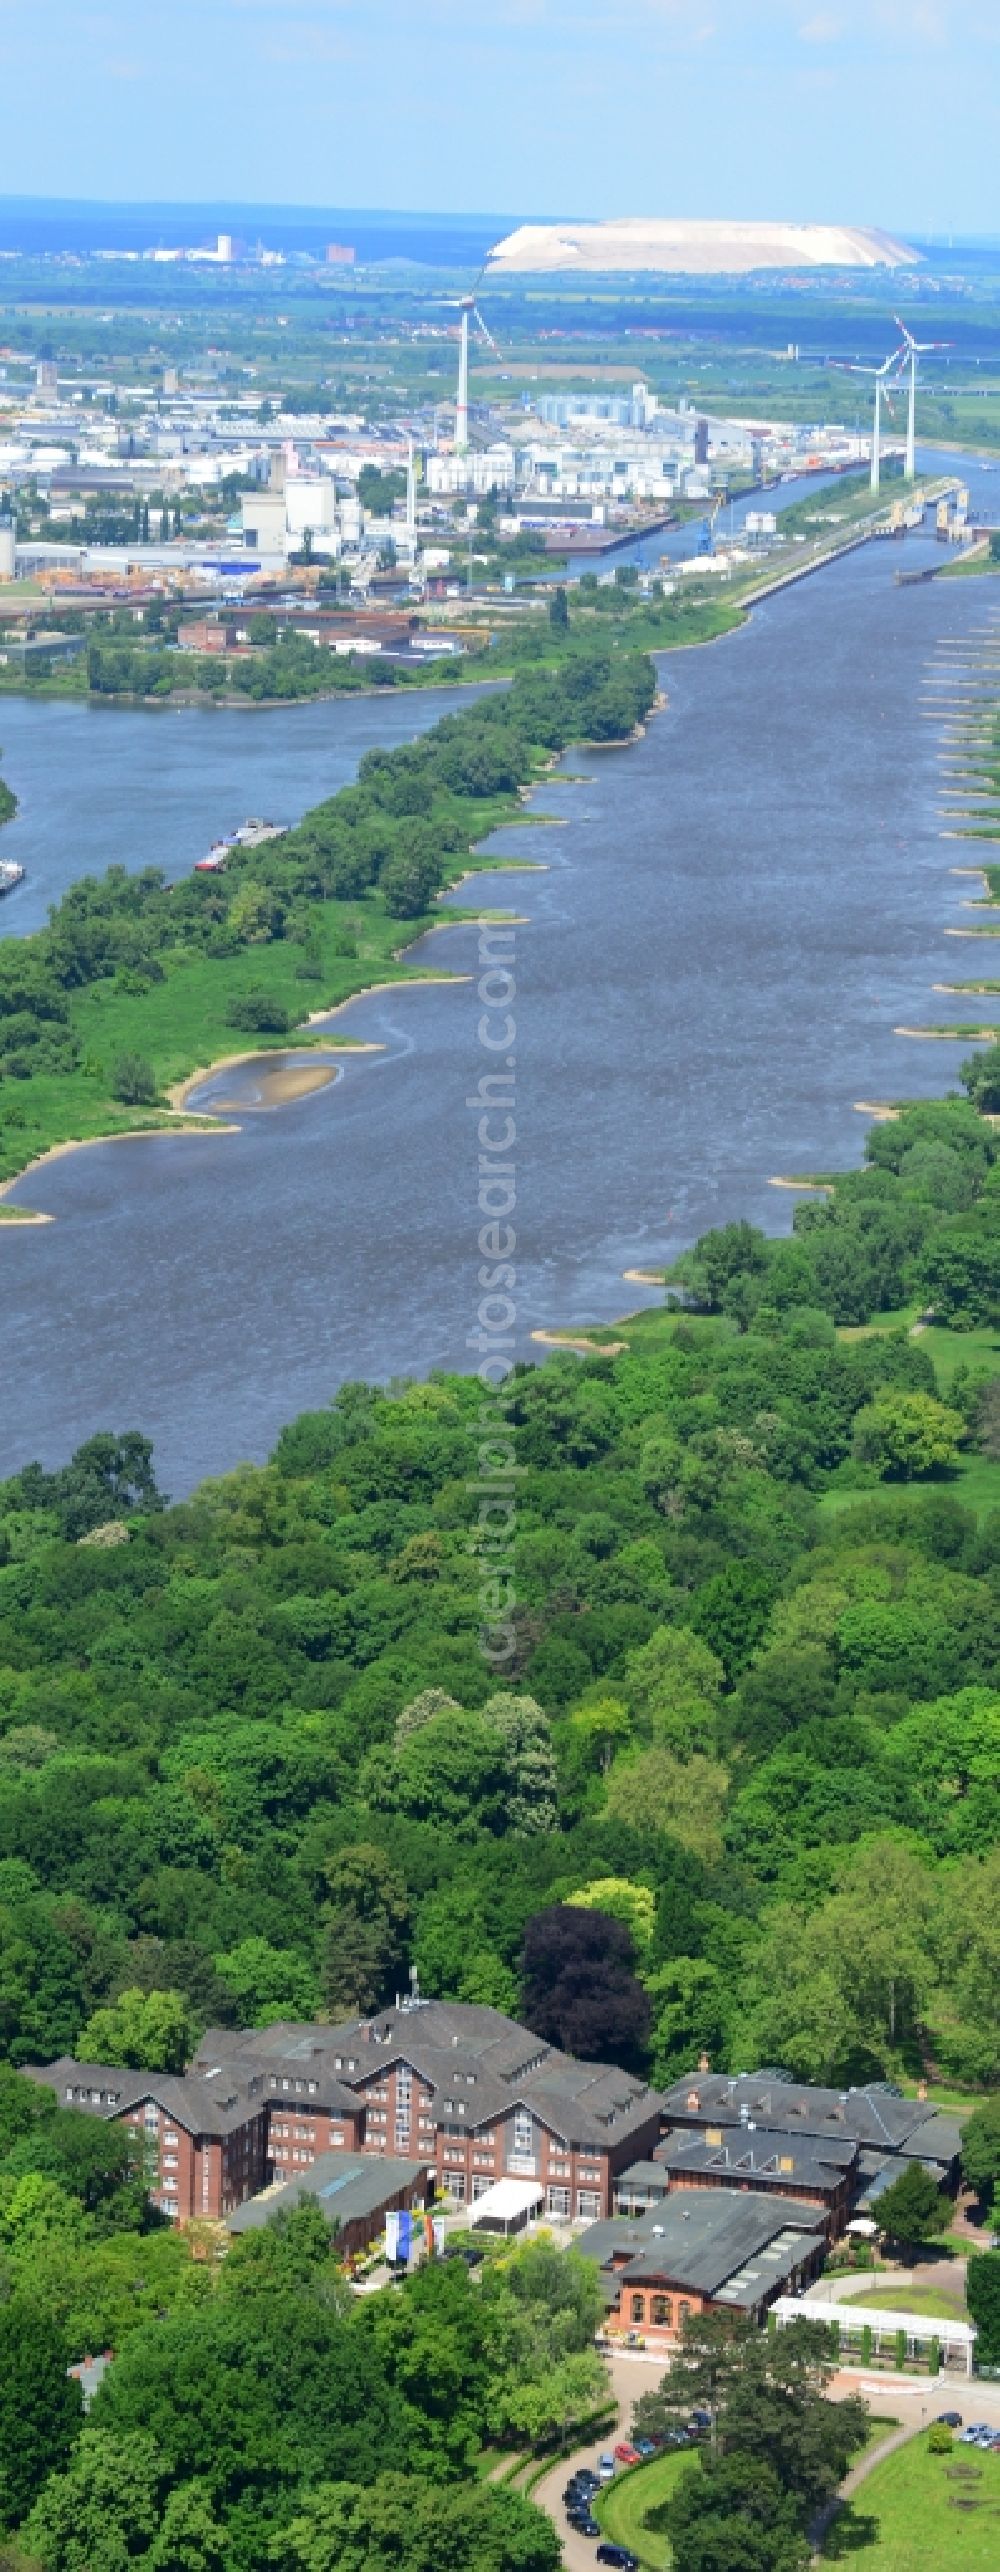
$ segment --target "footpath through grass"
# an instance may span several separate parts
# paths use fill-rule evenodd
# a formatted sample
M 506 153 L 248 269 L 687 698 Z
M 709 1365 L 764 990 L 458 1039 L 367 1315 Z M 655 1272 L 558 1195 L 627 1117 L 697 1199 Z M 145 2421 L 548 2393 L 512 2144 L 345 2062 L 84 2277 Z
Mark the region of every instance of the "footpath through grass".
M 995 2572 L 1000 2558 L 1000 2457 L 957 2446 L 943 2456 L 931 2455 L 925 2435 L 906 2443 L 873 2472 L 833 2522 L 822 2549 L 823 2561 L 842 2562 L 862 2558 L 869 2572 Z

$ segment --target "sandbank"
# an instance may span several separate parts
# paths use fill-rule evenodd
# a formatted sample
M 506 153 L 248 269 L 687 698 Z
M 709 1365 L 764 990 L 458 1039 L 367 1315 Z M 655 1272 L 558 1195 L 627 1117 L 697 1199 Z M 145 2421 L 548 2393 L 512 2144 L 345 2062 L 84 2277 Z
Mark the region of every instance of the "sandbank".
M 468 983 L 471 975 L 419 974 L 367 984 L 330 1009 L 311 1012 L 304 1024 L 311 1028 L 324 1027 L 354 1002 L 385 991 L 398 991 L 432 983 Z M 218 1058 L 213 1063 L 198 1068 L 168 1088 L 167 1095 L 175 1110 L 183 1110 L 192 1092 L 218 1073 L 249 1062 L 267 1059 L 268 1052 L 277 1052 L 281 1048 L 263 1049 L 258 1046 Z M 385 1049 L 377 1044 L 366 1043 L 357 1047 L 358 1051 L 377 1051 Z
M 566 1349 L 583 1355 L 610 1358 L 617 1354 L 627 1352 L 630 1344 L 623 1339 L 604 1344 L 598 1344 L 588 1338 L 555 1331 L 536 1329 L 529 1334 L 533 1342 L 554 1348 Z
M 245 1100 L 220 1098 L 217 1103 L 220 1109 L 251 1110 L 257 1107 L 270 1108 L 293 1103 L 331 1085 L 341 1076 L 340 1067 L 336 1064 L 303 1062 L 295 1066 L 280 1067 L 276 1062 L 271 1070 L 262 1069 L 259 1081 L 259 1098 Z M 274 1059 L 266 1056 L 258 1058 L 264 1066 Z

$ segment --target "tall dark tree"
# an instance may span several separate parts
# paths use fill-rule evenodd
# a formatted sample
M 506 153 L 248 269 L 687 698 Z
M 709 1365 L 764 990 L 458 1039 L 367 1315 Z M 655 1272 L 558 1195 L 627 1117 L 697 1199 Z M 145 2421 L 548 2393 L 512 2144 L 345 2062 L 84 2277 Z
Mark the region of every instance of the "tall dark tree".
M 811 2558 L 811 2547 L 798 2522 L 795 2505 L 770 2467 L 742 2454 L 707 2464 L 706 2471 L 685 2472 L 656 2517 L 657 2528 L 669 2539 L 673 2560 L 687 2572 L 804 2572 Z
M 549 2041 L 578 2056 L 634 2063 L 645 2045 L 650 2023 L 650 2000 L 633 1971 L 634 1943 L 626 1924 L 605 1914 L 558 1904 L 534 1915 L 526 1924 L 522 1964 L 523 2011 L 530 2028 Z
M 967 2299 L 969 2312 L 978 2329 L 977 2351 L 981 2365 L 1000 2366 L 1000 2252 L 992 2251 L 970 2258 L 967 2275 Z
M 802 2522 L 836 2490 L 854 2450 L 865 2441 L 868 2407 L 855 2395 L 833 2405 L 826 2397 L 837 2362 L 828 2327 L 804 2317 L 771 2334 L 740 2316 L 710 2313 L 686 2319 L 677 2356 L 656 2394 L 641 2396 L 635 2412 L 639 2433 L 658 2434 L 688 2417 L 694 2404 L 712 2413 L 712 2458 L 735 2457 L 766 2465 L 783 2491 L 791 2495 Z
M 80 2383 L 67 2375 L 67 2351 L 61 2333 L 47 2315 L 26 2299 L 14 2298 L 0 2309 L 0 2530 L 10 2530 L 24 2518 L 49 2474 L 64 2468 L 79 2432 L 83 2416 Z

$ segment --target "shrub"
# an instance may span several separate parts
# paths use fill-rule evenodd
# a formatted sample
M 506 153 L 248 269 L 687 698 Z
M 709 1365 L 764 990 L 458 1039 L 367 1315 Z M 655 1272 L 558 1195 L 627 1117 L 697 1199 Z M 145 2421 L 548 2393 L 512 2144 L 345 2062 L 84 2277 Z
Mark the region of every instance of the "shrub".
M 113 1096 L 124 1104 L 147 1104 L 155 1102 L 157 1095 L 156 1075 L 149 1061 L 134 1053 L 126 1052 L 117 1058 L 112 1068 L 111 1085 Z
M 288 1033 L 295 1022 L 287 1007 L 274 996 L 260 989 L 252 989 L 230 1001 L 226 1015 L 226 1023 L 234 1028 L 256 1032 Z

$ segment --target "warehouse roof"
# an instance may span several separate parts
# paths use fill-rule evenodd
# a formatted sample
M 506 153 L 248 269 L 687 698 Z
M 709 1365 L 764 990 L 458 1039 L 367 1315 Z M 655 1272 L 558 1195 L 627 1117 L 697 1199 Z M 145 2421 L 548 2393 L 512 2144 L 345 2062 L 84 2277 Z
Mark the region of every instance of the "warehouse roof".
M 227 2219 L 227 2229 L 236 2234 L 261 2228 L 280 2213 L 293 2209 L 304 2197 L 317 2200 L 331 2225 L 343 2225 L 382 2213 L 404 2191 L 421 2188 L 426 2184 L 425 2164 L 416 2161 L 333 2152 L 319 2155 L 313 2164 L 280 2186 L 273 2187 L 235 2209 Z

